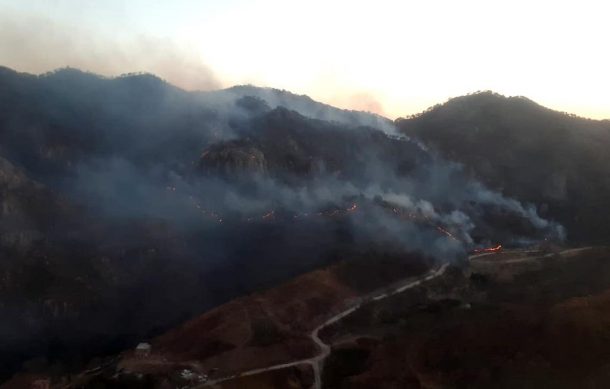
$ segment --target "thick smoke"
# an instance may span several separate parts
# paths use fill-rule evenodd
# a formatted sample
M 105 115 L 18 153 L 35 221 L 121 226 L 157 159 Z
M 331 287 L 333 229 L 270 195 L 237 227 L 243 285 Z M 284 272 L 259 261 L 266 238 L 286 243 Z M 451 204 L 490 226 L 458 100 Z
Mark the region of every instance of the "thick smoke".
M 16 79 L 7 86 L 7 105 L 28 106 L 38 115 L 17 111 L 9 113 L 1 152 L 25 168 L 31 176 L 112 224 L 115 220 L 163 220 L 190 236 L 202 229 L 210 231 L 220 228 L 232 243 L 231 234 L 239 235 L 242 228 L 253 229 L 264 224 L 284 225 L 306 223 L 349 226 L 348 234 L 355 244 L 385 241 L 444 260 L 460 257 L 477 246 L 500 242 L 508 245 L 545 238 L 562 239 L 562 227 L 538 216 L 534 205 L 526 205 L 488 189 L 468 176 L 458 164 L 446 161 L 429 152 L 419 141 L 398 135 L 391 121 L 377 115 L 337 109 L 285 91 L 245 86 L 210 92 L 184 92 L 149 74 L 109 79 L 69 69 L 38 76 L 5 74 Z M 224 255 L 221 248 L 213 254 L 219 259 Z M 11 88 L 28 93 L 11 93 Z
M 202 161 L 192 160 L 190 166 L 184 162 L 171 161 L 172 169 L 161 163 L 140 165 L 134 159 L 113 157 L 89 160 L 75 169 L 78 173 L 68 185 L 78 198 L 100 207 L 104 214 L 114 217 L 151 217 L 171 220 L 182 227 L 234 223 L 289 223 L 312 219 L 326 223 L 336 223 L 338 219 L 348 220 L 353 235 L 360 242 L 390 241 L 409 251 L 418 251 L 441 260 L 453 259 L 478 246 L 500 241 L 510 245 L 532 238 L 562 239 L 564 234 L 561 226 L 539 217 L 533 204 L 525 205 L 490 190 L 465 175 L 461 166 L 443 160 L 429 153 L 415 141 L 381 132 L 367 126 L 355 127 L 353 123 L 357 118 L 347 111 L 330 110 L 334 117 L 332 130 L 347 133 L 346 142 L 350 142 L 349 132 L 372 134 L 385 139 L 381 145 L 371 144 L 357 151 L 361 168 L 356 173 L 344 174 L 325 165 L 328 161 L 320 157 L 312 174 L 300 175 L 291 173 L 289 179 L 279 177 L 266 166 L 229 172 L 212 169 L 203 173 L 198 165 Z M 255 98 L 241 96 L 236 88 L 203 98 L 205 109 L 213 113 L 212 125 L 202 128 L 202 150 L 205 155 L 212 149 L 219 148 L 219 154 L 231 152 L 231 141 L 243 141 L 254 137 L 253 145 L 266 141 L 260 137 L 260 119 L 275 112 L 272 108 L 280 102 L 276 95 L 283 96 L 281 102 L 292 108 L 301 109 L 311 103 L 284 92 L 261 90 Z M 386 142 L 417 155 L 416 164 L 406 172 L 399 172 L 394 164 L 398 160 L 383 157 Z M 291 122 L 320 123 L 294 113 L 287 113 L 286 127 L 297 125 Z M 315 112 L 308 108 L 304 111 L 318 118 L 331 116 L 323 106 Z M 239 150 L 253 160 L 256 147 Z M 365 115 L 367 125 L 378 117 Z M 343 169 L 348 170 L 355 161 L 347 161 Z M 237 163 L 228 157 L 223 164 Z M 252 92 L 254 88 L 248 87 L 242 92 Z M 509 226 L 504 225 L 507 219 L 512 220 Z M 155 151 L 155 145 L 145 146 Z M 318 141 L 327 142 L 323 135 Z M 340 143 L 333 147 L 346 147 Z
M 371 113 L 360 111 L 342 109 L 338 109 L 332 106 L 315 101 L 305 95 L 296 95 L 286 91 L 269 88 L 260 88 L 249 85 L 237 86 L 216 92 L 204 92 L 200 94 L 203 102 L 207 105 L 214 105 L 218 108 L 221 103 L 225 107 L 244 96 L 252 96 L 257 98 L 264 102 L 269 108 L 286 107 L 310 118 L 346 124 L 350 126 L 367 126 L 379 129 L 389 134 L 397 136 L 399 135 L 392 121 L 376 113 Z

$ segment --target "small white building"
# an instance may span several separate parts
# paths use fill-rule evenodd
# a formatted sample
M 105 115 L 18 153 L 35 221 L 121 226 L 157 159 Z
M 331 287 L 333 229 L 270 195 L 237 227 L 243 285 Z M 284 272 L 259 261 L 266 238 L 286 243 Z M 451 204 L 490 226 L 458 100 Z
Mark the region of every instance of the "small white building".
M 150 355 L 152 347 L 149 343 L 148 343 L 143 342 L 138 344 L 135 350 L 135 355 L 138 357 L 146 357 Z

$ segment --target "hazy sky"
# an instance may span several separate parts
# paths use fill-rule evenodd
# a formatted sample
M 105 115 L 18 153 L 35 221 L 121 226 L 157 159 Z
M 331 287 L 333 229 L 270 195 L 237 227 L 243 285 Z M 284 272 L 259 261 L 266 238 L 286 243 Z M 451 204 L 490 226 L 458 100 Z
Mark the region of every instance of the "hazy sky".
M 106 75 L 114 75 L 134 71 L 152 72 L 186 89 L 211 89 L 245 83 L 282 88 L 342 107 L 375 111 L 393 118 L 417 112 L 448 98 L 478 90 L 490 89 L 506 95 L 523 95 L 549 107 L 595 118 L 610 118 L 610 6 L 607 1 L 576 0 L 572 1 L 494 0 L 345 1 L 315 0 L 302 1 L 182 0 L 165 1 L 145 0 L 0 0 L 0 64 L 24 71 L 38 73 L 65 66 L 76 67 Z

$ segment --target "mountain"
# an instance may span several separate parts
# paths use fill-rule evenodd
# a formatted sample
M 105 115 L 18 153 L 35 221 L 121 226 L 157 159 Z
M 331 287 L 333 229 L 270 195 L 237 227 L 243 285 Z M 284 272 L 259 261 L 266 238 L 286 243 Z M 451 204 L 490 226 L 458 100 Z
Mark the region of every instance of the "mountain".
M 494 191 L 453 161 L 429 152 L 421 142 L 398 134 L 392 123 L 376 115 L 337 109 L 284 91 L 247 86 L 209 92 L 185 92 L 148 73 L 107 78 L 73 69 L 64 69 L 37 76 L 0 68 L 0 227 L 0 313 L 4 319 L 0 325 L 0 380 L 18 370 L 59 374 L 77 371 L 94 356 L 111 354 L 158 335 L 188 319 L 239 296 L 267 288 L 323 266 L 346 262 L 351 284 L 380 285 L 389 280 L 388 269 L 412 269 L 416 257 L 429 266 L 449 261 L 464 266 L 468 251 L 494 246 L 518 247 L 563 239 L 564 227 L 552 218 L 541 217 L 538 205 Z
M 416 137 L 446 158 L 462 163 L 472 176 L 508 196 L 538 205 L 541 215 L 560 221 L 566 228 L 570 240 L 574 242 L 608 242 L 610 238 L 610 214 L 606 211 L 610 205 L 610 155 L 606 152 L 610 146 L 610 122 L 587 119 L 545 108 L 524 97 L 506 97 L 490 92 L 483 92 L 452 99 L 413 117 L 397 120 L 397 125 L 404 134 Z

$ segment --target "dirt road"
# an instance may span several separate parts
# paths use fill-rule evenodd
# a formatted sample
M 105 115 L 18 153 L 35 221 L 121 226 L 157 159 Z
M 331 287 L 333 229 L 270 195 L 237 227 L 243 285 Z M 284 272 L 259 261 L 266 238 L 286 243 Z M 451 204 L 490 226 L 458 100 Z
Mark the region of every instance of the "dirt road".
M 361 298 L 354 304 L 333 316 L 315 328 L 310 334 L 311 339 L 318 347 L 320 351 L 317 355 L 311 358 L 251 370 L 237 374 L 209 381 L 199 386 L 200 387 L 212 386 L 240 377 L 249 376 L 299 365 L 310 365 L 314 373 L 314 380 L 313 389 L 321 389 L 322 385 L 321 378 L 321 373 L 324 361 L 329 354 L 331 350 L 330 346 L 322 341 L 319 337 L 319 332 L 328 326 L 339 321 L 345 317 L 356 311 L 369 301 L 379 301 L 420 285 L 424 282 L 429 281 L 444 274 L 450 263 L 446 263 L 429 272 L 425 275 L 415 280 L 409 278 L 399 283 L 395 283 L 391 292 L 379 290 Z

